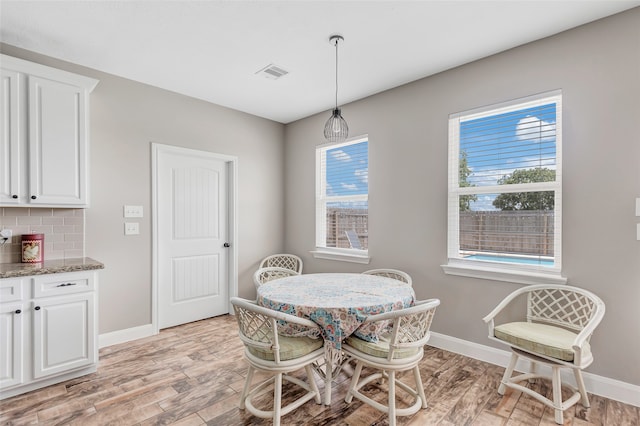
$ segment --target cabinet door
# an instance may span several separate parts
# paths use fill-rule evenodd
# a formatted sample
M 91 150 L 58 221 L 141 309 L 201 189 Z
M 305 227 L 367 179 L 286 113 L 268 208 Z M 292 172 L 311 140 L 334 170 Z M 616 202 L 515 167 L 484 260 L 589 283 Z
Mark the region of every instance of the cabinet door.
M 88 203 L 87 172 L 87 93 L 83 88 L 34 76 L 28 76 L 29 105 L 29 171 L 30 175 L 28 196 L 30 204 L 47 205 L 65 205 L 86 207 Z
M 94 292 L 56 297 L 37 300 L 33 301 L 33 357 L 34 366 L 33 377 L 38 378 L 92 364 L 97 362 L 97 351 L 95 325 Z
M 23 327 L 24 309 L 22 303 L 4 303 L 0 305 L 0 389 L 6 388 L 23 383 L 23 368 L 24 346 Z
M 20 80 L 20 74 L 14 71 L 2 70 L 1 75 L 0 98 L 0 117 L 2 130 L 0 134 L 0 204 L 5 205 L 17 204 L 25 200 L 18 198 L 22 195 L 20 186 L 21 174 L 21 169 L 23 165 L 23 160 L 21 156 L 21 125 L 22 107 L 19 96 Z

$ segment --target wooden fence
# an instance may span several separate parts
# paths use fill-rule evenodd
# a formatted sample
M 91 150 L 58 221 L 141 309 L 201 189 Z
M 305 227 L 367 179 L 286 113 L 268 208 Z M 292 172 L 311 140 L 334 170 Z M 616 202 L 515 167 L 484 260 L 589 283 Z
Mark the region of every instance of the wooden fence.
M 554 212 L 545 210 L 522 210 L 518 211 L 494 211 L 460 212 L 460 250 L 523 254 L 549 256 L 554 256 Z
M 460 212 L 460 249 L 464 251 L 476 251 L 550 256 L 554 256 L 554 211 L 536 210 L 534 211 L 494 211 Z M 327 247 L 350 248 L 350 244 L 346 235 L 346 231 L 355 230 L 363 250 L 368 248 L 368 210 L 362 209 L 327 208 L 327 232 L 326 241 Z

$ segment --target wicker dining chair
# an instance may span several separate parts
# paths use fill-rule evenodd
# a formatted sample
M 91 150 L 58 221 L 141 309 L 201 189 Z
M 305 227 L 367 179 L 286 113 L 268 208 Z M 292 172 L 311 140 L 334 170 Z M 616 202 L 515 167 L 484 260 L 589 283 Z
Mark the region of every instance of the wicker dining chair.
M 406 283 L 412 286 L 412 279 L 408 273 L 399 270 L 393 269 L 374 269 L 363 272 L 363 274 L 366 274 L 379 276 L 386 277 L 398 280 Z
M 272 267 L 277 267 L 281 268 L 290 269 L 300 274 L 302 273 L 303 265 L 302 259 L 296 255 L 290 254 L 275 254 L 266 257 L 260 262 L 259 268 Z
M 288 269 L 276 267 L 264 267 L 266 268 L 261 268 L 256 271 L 253 276 L 254 285 L 258 288 L 258 287 L 266 282 L 280 278 L 298 275 L 300 275 L 294 271 Z
M 499 394 L 504 395 L 507 386 L 531 396 L 555 410 L 555 420 L 557 424 L 563 424 L 563 411 L 580 401 L 585 408 L 590 406 L 581 371 L 592 363 L 593 357 L 589 342 L 593 332 L 604 316 L 605 310 L 604 302 L 596 295 L 584 289 L 565 285 L 530 285 L 512 292 L 491 312 L 483 320 L 488 324 L 489 338 L 493 340 L 509 346 L 512 352 L 510 363 L 506 369 L 498 390 Z M 526 310 L 518 321 L 495 325 L 496 317 L 505 309 L 509 312 L 513 311 L 512 306 L 520 296 L 526 296 Z M 519 384 L 524 381 L 530 381 L 537 378 L 551 379 L 553 400 L 549 399 L 530 388 Z M 564 384 L 574 392 L 568 399 L 562 400 L 562 385 L 560 371 L 563 367 L 572 369 L 578 388 Z M 531 372 L 511 377 L 519 357 L 531 360 Z M 552 376 L 537 373 L 537 364 L 542 364 L 551 368 Z
M 430 328 L 436 308 L 441 302 L 437 299 L 416 302 L 415 306 L 407 308 L 369 316 L 362 324 L 381 322 L 390 324 L 384 335 L 376 343 L 363 340 L 353 335 L 347 338 L 342 346 L 344 353 L 357 363 L 345 401 L 349 404 L 354 397 L 380 411 L 388 413 L 389 425 L 394 426 L 396 422 L 396 416 L 409 416 L 426 407 L 427 403 L 418 365 L 424 354 L 424 346 L 430 337 Z M 371 382 L 388 378 L 388 392 L 387 405 L 378 402 L 363 393 L 361 389 Z M 396 387 L 400 388 L 413 397 L 414 401 L 411 406 L 404 408 L 396 408 Z M 404 382 L 396 379 L 396 372 L 412 370 L 415 383 L 415 389 Z M 366 366 L 380 371 L 361 379 L 362 369 Z
M 245 346 L 244 356 L 249 365 L 245 382 L 240 400 L 240 409 L 249 411 L 253 415 L 260 418 L 272 419 L 274 426 L 279 425 L 281 416 L 287 415 L 313 398 L 317 404 L 321 404 L 321 395 L 313 376 L 312 363 L 324 358 L 323 339 L 318 337 L 321 332 L 317 325 L 309 320 L 259 306 L 254 302 L 233 296 L 231 300 L 239 327 L 239 336 Z M 282 408 L 282 389 L 283 381 L 287 381 L 300 387 L 306 392 Z M 263 410 L 256 407 L 253 401 L 254 396 L 262 397 L 262 390 L 271 385 L 274 385 L 272 410 Z M 251 387 L 255 371 L 266 372 L 271 376 Z M 301 369 L 306 371 L 307 381 L 287 374 Z M 293 326 L 297 333 L 295 337 L 286 337 L 282 331 Z

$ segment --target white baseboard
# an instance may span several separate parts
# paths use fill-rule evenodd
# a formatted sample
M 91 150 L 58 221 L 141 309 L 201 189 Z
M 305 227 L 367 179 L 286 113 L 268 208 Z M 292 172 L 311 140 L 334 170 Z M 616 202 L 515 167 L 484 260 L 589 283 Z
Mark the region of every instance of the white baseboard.
M 431 332 L 431 336 L 428 345 L 473 358 L 499 366 L 506 367 L 512 354 L 508 351 L 502 350 L 453 337 L 439 333 Z M 591 393 L 638 407 L 640 407 L 640 386 L 633 385 L 625 382 L 593 374 L 587 372 L 583 372 L 583 377 L 587 391 Z M 520 360 L 516 366 L 516 370 L 520 371 L 524 371 L 528 369 L 528 362 Z M 564 375 L 564 372 L 561 379 L 575 386 L 575 382 L 573 374 Z M 540 368 L 540 372 L 546 374 L 543 368 Z
M 155 335 L 156 334 L 151 323 L 146 325 L 125 329 L 99 335 L 99 348 L 103 348 L 109 346 L 130 341 Z

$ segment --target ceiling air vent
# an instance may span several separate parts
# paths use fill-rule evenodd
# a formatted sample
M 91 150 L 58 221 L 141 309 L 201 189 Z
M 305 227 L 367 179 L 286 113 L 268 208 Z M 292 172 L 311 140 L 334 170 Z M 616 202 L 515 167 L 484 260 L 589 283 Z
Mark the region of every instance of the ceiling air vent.
M 273 64 L 268 65 L 255 73 L 261 75 L 267 78 L 272 79 L 278 79 L 288 74 L 289 72 L 281 67 L 277 66 Z

